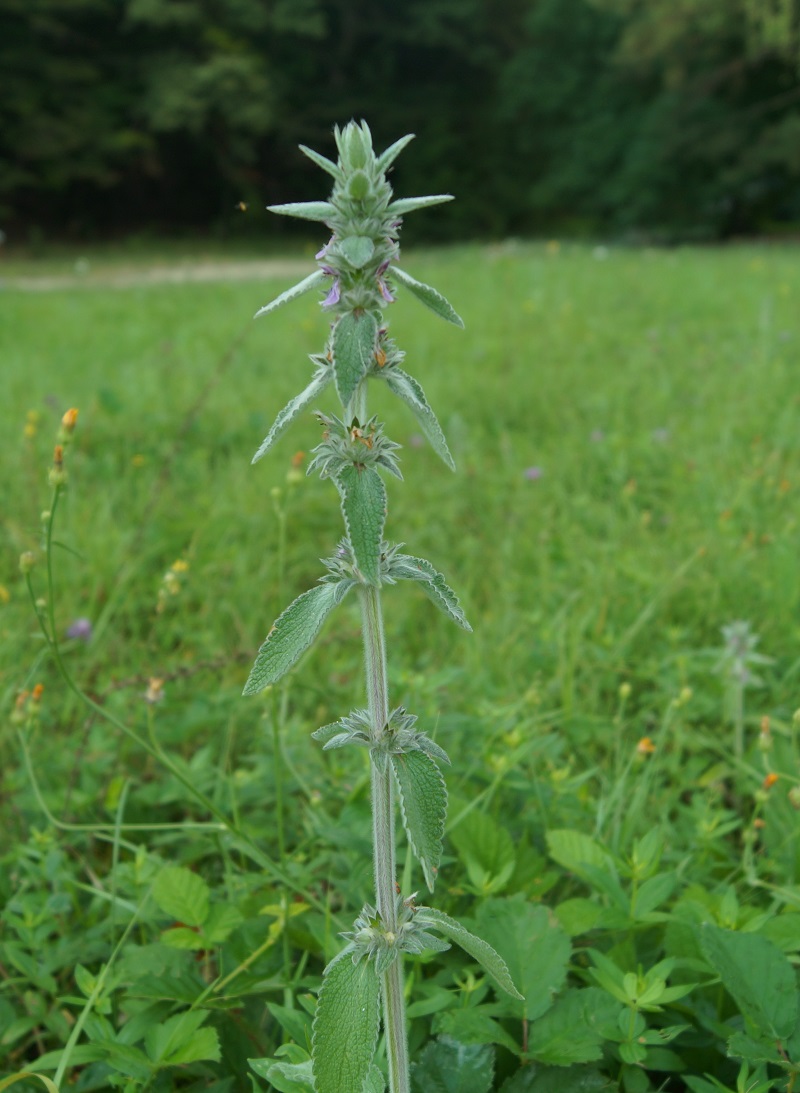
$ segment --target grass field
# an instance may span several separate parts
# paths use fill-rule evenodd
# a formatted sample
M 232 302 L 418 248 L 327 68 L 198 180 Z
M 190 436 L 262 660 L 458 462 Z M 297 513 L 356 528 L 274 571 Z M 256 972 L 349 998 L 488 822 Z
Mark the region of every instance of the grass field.
M 438 902 L 479 918 L 485 901 L 546 900 L 575 944 L 570 983 L 586 980 L 583 935 L 625 967 L 685 954 L 675 924 L 687 899 L 714 909 L 718 926 L 742 925 L 717 913 L 722 902 L 800 924 L 800 814 L 791 802 L 800 777 L 794 710 L 800 706 L 800 386 L 800 262 L 792 247 L 632 250 L 507 243 L 408 254 L 403 265 L 444 292 L 467 322 L 464 333 L 440 323 L 405 294 L 391 310 L 392 331 L 443 424 L 459 470 L 454 477 L 422 442 L 406 410 L 377 391 L 372 403 L 402 446 L 403 484 L 390 480 L 388 535 L 445 572 L 476 632 L 463 635 L 408 586 L 387 589 L 385 606 L 393 704 L 404 703 L 450 753 L 451 833 Z M 186 952 L 174 945 L 171 972 L 155 971 L 164 907 L 140 909 L 135 935 L 142 962 L 181 990 L 131 991 L 133 957 L 124 950 L 79 1045 L 120 1019 L 164 1020 L 190 999 L 190 977 L 209 985 L 264 945 L 262 958 L 238 974 L 240 1012 L 208 1004 L 223 1052 L 151 1072 L 103 1054 L 71 1054 L 83 1090 L 133 1082 L 132 1088 L 250 1088 L 244 1058 L 272 1053 L 286 1033 L 298 1042 L 303 997 L 370 890 L 368 791 L 361 756 L 320 753 L 308 733 L 362 702 L 357 607 L 343 607 L 282 689 L 257 700 L 239 697 L 255 651 L 282 607 L 316 580 L 341 533 L 334 488 L 292 472 L 318 441 L 320 427 L 308 413 L 259 465 L 248 465 L 276 413 L 307 381 L 328 327 L 309 299 L 253 324 L 251 314 L 297 278 L 105 288 L 97 282 L 45 292 L 0 291 L 4 550 L 0 559 L 0 667 L 4 925 L 1 932 L 0 1072 L 13 1073 L 64 1047 L 91 986 L 73 984 L 76 962 L 98 973 L 162 861 L 191 866 L 240 915 L 220 951 Z M 678 1016 L 692 1030 L 665 1056 L 629 1057 L 606 1035 L 605 1054 L 566 1058 L 587 1091 L 590 1071 L 635 1093 L 662 1087 L 712 1093 L 704 1072 L 733 1085 L 741 1061 L 788 1089 L 782 1062 L 740 1054 L 727 1062 L 707 1010 L 719 987 L 698 989 Z M 40 513 L 50 505 L 47 474 L 60 417 L 70 405 L 81 410 L 53 550 L 57 630 L 88 618 L 92 640 L 68 639 L 62 649 L 70 672 L 89 695 L 152 745 L 149 755 L 69 691 L 47 658 L 17 558 L 35 551 L 34 594 L 46 596 Z M 550 833 L 566 829 L 592 839 L 619 865 L 657 827 L 669 916 L 636 926 L 586 918 L 589 889 L 597 906 L 614 899 Z M 471 985 L 450 957 L 425 963 L 411 980 L 412 1046 L 434 1031 L 466 1034 L 433 987 L 480 1011 L 488 987 Z M 279 907 L 288 887 L 219 831 L 181 826 L 209 821 L 208 812 L 157 758 L 161 751 L 293 881 L 299 927 Z M 546 1093 L 551 1057 L 540 1051 L 543 1078 L 513 1078 L 512 1049 L 486 1026 L 467 1043 L 497 1045 L 497 1089 Z M 724 655 L 723 626 L 744 620 L 766 661 L 742 678 Z M 773 944 L 792 955 L 791 929 L 764 928 Z M 151 678 L 163 680 L 163 702 L 143 701 Z M 678 981 L 697 984 L 697 968 L 677 966 Z M 16 697 L 42 682 L 41 702 Z M 405 888 L 421 886 L 408 857 Z M 514 1016 L 494 1009 L 480 1017 L 498 1023 Z

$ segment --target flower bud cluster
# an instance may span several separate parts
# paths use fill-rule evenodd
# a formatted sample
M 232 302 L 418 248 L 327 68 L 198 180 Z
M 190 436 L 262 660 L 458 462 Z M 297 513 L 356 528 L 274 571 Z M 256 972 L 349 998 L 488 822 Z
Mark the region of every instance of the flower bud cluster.
M 324 741 L 323 750 L 333 750 L 352 744 L 370 749 L 371 755 L 379 770 L 385 770 L 389 757 L 404 754 L 413 751 L 422 751 L 434 759 L 449 764 L 449 758 L 442 748 L 429 738 L 426 733 L 415 728 L 417 717 L 407 712 L 401 705 L 390 713 L 386 725 L 378 732 L 373 730 L 368 709 L 359 709 L 333 723 L 321 727 L 311 734 L 315 740 Z
M 306 474 L 317 471 L 321 478 L 336 478 L 345 467 L 354 465 L 358 467 L 381 466 L 398 478 L 403 479 L 395 453 L 401 446 L 384 435 L 376 417 L 372 417 L 362 426 L 355 417 L 348 426 L 340 418 L 319 413 L 317 417 L 324 429 L 322 442 L 312 451 L 314 457 L 309 464 Z
M 380 312 L 384 304 L 393 302 L 394 298 L 384 276 L 391 263 L 399 257 L 398 234 L 401 219 L 389 209 L 393 191 L 386 178 L 386 171 L 374 154 L 369 127 L 363 122 L 348 124 L 342 131 L 336 126 L 334 133 L 339 155 L 330 202 L 331 213 L 326 222 L 333 232 L 331 239 L 317 255 L 320 268 L 334 280 L 323 306 L 338 314 L 356 310 Z
M 349 941 L 353 964 L 364 958 L 374 959 L 377 973 L 382 974 L 401 953 L 419 954 L 427 950 L 444 951 L 450 948 L 450 944 L 430 932 L 428 923 L 416 918 L 417 908 L 415 902 L 416 892 L 406 899 L 398 894 L 396 900 L 396 928 L 387 930 L 377 910 L 371 905 L 365 905 L 354 923 L 352 931 L 344 932 L 341 936 Z

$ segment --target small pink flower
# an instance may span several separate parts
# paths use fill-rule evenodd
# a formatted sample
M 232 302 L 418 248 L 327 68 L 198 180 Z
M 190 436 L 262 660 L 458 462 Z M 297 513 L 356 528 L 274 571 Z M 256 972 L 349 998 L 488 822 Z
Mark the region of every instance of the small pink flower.
M 93 627 L 91 621 L 87 618 L 81 617 L 74 620 L 66 630 L 66 635 L 68 638 L 88 642 L 92 639 Z
M 542 467 L 536 465 L 525 468 L 524 476 L 527 480 L 534 481 L 541 479 L 543 476 L 544 472 Z

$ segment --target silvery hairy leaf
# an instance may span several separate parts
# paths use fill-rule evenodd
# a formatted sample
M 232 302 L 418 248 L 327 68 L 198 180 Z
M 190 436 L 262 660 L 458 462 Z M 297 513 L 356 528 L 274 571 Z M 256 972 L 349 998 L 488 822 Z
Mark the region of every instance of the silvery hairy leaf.
M 342 510 L 355 563 L 365 580 L 376 587 L 380 584 L 381 549 L 387 504 L 386 490 L 380 475 L 373 467 L 351 464 L 340 471 L 336 478 L 342 501 Z
M 380 172 L 385 172 L 409 143 L 414 139 L 415 134 L 409 134 L 396 141 L 385 150 L 376 160 L 376 169 Z
M 443 295 L 431 286 L 418 281 L 410 275 L 396 266 L 392 266 L 389 275 L 405 286 L 424 304 L 431 310 L 444 319 L 463 329 L 464 325 L 463 321 L 452 306 Z
M 442 852 L 442 839 L 444 832 L 447 802 L 447 794 L 444 779 L 436 762 L 422 751 L 416 750 L 392 756 L 391 763 L 399 793 L 399 799 L 404 826 L 412 849 L 420 862 L 428 889 L 433 892 Z
M 461 608 L 457 597 L 447 584 L 442 574 L 435 570 L 431 563 L 424 559 L 397 553 L 392 560 L 391 575 L 396 580 L 406 579 L 420 582 L 423 589 L 435 605 L 466 631 L 472 632 L 472 628 L 466 618 Z
M 324 282 L 327 275 L 321 270 L 316 270 L 303 280 L 285 291 L 269 303 L 257 311 L 254 317 L 257 318 L 273 311 L 294 299 L 310 291 Z
M 455 465 L 443 432 L 434 412 L 428 403 L 421 384 L 399 367 L 395 366 L 382 373 L 378 373 L 386 382 L 390 390 L 404 402 L 413 412 L 421 429 L 436 453 L 451 470 L 455 471 Z
M 314 221 L 326 222 L 337 215 L 336 207 L 328 202 L 319 201 L 291 203 L 267 206 L 268 211 L 278 214 Z
M 332 339 L 333 365 L 337 391 L 343 404 L 346 408 L 366 373 L 375 353 L 378 329 L 376 319 L 368 312 L 348 312 L 339 319 L 334 328 Z
M 316 1093 L 358 1093 L 363 1090 L 369 1076 L 379 1033 L 380 981 L 373 965 L 365 959 L 353 964 L 351 951 L 345 948 L 326 968 L 313 1022 L 312 1055 Z
M 419 906 L 416 916 L 416 920 L 437 930 L 457 944 L 476 960 L 502 990 L 518 1000 L 524 1000 L 514 984 L 506 964 L 493 947 L 469 931 L 454 919 L 437 909 Z
M 327 368 L 319 368 L 306 388 L 298 395 L 293 398 L 278 414 L 266 437 L 252 459 L 253 464 L 260 460 L 279 438 L 291 422 L 326 388 L 333 378 L 332 369 Z
M 344 176 L 338 165 L 323 155 L 302 144 L 298 146 L 302 153 L 318 166 L 329 174 L 337 181 L 342 181 Z
M 388 206 L 388 212 L 395 215 L 403 215 L 416 210 L 437 205 L 453 200 L 453 195 L 445 194 L 441 195 L 433 195 L 401 199 L 396 200 Z

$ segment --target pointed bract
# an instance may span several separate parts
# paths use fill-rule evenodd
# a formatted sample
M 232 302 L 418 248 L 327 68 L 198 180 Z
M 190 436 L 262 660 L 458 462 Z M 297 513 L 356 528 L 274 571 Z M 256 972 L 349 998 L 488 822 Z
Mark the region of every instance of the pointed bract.
M 421 429 L 436 453 L 451 470 L 455 471 L 455 465 L 443 432 L 434 412 L 428 403 L 423 390 L 419 382 L 399 367 L 396 366 L 378 374 L 386 381 L 387 385 L 413 412 Z
M 407 145 L 415 138 L 415 134 L 409 134 L 396 141 L 391 145 L 377 158 L 376 165 L 377 170 L 383 172 L 387 171 Z
M 443 295 L 431 286 L 418 281 L 399 267 L 393 266 L 389 274 L 406 287 L 424 304 L 438 315 L 446 320 L 463 329 L 464 325 L 463 321 L 452 306 Z
M 434 195 L 419 197 L 399 199 L 391 203 L 388 208 L 388 212 L 394 215 L 403 215 L 416 210 L 441 204 L 453 200 L 453 196 L 448 194 L 442 195 Z
M 322 285 L 327 275 L 321 270 L 316 270 L 302 281 L 288 289 L 256 312 L 254 318 L 260 317 L 273 311 L 294 299 L 310 291 L 316 287 Z
M 323 155 L 304 145 L 300 144 L 299 148 L 303 154 L 307 156 L 314 163 L 333 177 L 337 181 L 341 181 L 344 177 L 340 168 L 332 161 Z
M 257 463 L 279 438 L 288 426 L 298 415 L 306 407 L 326 388 L 333 378 L 333 374 L 331 368 L 321 368 L 316 373 L 307 387 L 281 410 L 264 440 L 252 459 L 251 463 Z
M 328 202 L 316 201 L 284 204 L 267 206 L 268 211 L 281 215 L 314 221 L 326 222 L 337 215 L 337 209 Z

